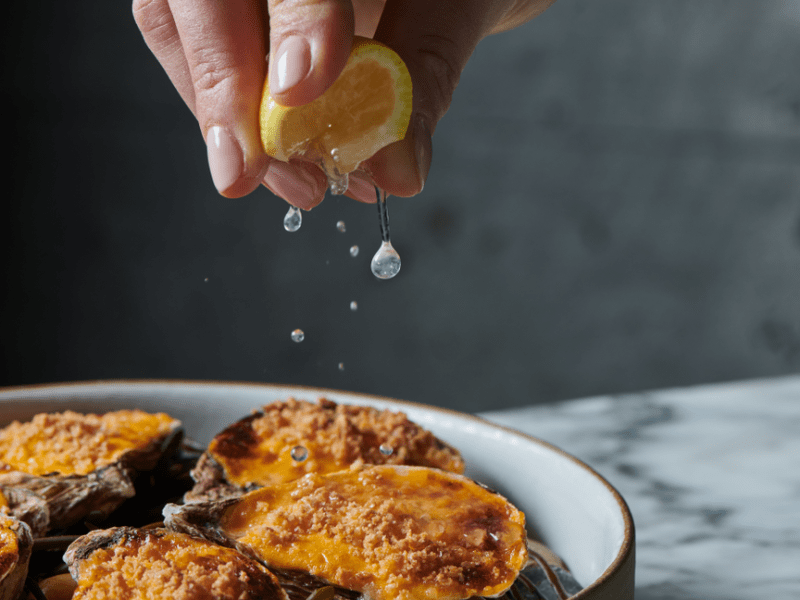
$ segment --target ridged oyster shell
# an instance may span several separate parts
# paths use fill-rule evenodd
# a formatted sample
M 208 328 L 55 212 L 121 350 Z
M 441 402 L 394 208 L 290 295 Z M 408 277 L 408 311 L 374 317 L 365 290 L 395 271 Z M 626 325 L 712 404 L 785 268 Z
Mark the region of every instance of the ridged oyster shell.
M 65 528 L 86 518 L 102 520 L 135 492 L 133 483 L 137 473 L 153 469 L 161 458 L 176 449 L 182 436 L 181 423 L 161 413 L 154 415 L 132 410 L 96 415 L 82 415 L 72 412 L 38 415 L 26 423 L 14 423 L 0 430 L 0 492 L 6 497 L 9 513 L 30 524 L 37 538 L 49 531 Z
M 503 497 L 461 475 L 426 467 L 381 465 L 354 468 L 327 474 L 309 474 L 294 482 L 258 489 L 236 499 L 165 506 L 165 526 L 236 548 L 268 565 L 287 586 L 294 585 L 306 591 L 328 585 L 360 593 L 372 600 L 461 600 L 475 596 L 497 597 L 510 587 L 528 558 L 524 515 Z

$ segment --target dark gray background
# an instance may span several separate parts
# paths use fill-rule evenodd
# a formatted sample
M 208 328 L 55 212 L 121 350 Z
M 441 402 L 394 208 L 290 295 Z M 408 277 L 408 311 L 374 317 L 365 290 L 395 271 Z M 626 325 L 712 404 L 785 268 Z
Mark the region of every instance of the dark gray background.
M 140 38 L 126 1 L 37 2 L 8 9 L 3 44 L 7 147 L 2 237 L 2 385 L 108 378 L 183 378 L 297 383 L 368 392 L 473 411 L 598 394 L 799 372 L 800 364 L 800 4 L 796 1 L 560 0 L 534 23 L 481 42 L 434 140 L 434 164 L 424 193 L 413 199 L 389 200 L 393 240 L 403 259 L 403 272 L 391 282 L 375 281 L 367 265 L 380 240 L 375 208 L 332 197 L 306 216 L 302 230 L 292 235 L 281 228 L 286 205 L 263 189 L 242 200 L 224 200 L 213 190 L 199 129 Z M 307 333 L 301 345 L 289 340 L 297 326 Z M 347 251 L 353 243 L 362 249 L 354 260 Z M 347 222 L 346 234 L 335 230 L 339 218 Z

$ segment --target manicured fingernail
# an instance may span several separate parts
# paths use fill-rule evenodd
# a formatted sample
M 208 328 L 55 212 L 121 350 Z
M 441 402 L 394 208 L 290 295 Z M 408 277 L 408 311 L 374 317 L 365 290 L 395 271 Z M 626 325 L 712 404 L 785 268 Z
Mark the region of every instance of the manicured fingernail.
M 241 177 L 244 167 L 243 153 L 237 140 L 228 130 L 220 126 L 213 126 L 208 130 L 206 142 L 209 166 L 213 182 L 217 190 L 222 193 L 229 188 Z
M 311 175 L 302 169 L 293 167 L 286 163 L 276 160 L 271 161 L 264 179 L 265 185 L 278 195 L 291 204 L 301 208 L 308 209 L 314 206 L 317 194 L 316 182 Z
M 375 203 L 377 199 L 375 185 L 364 176 L 356 172 L 349 174 L 349 185 L 347 190 L 347 194 L 359 201 L 367 203 Z
M 270 93 L 275 94 L 283 93 L 298 84 L 307 76 L 311 69 L 311 50 L 309 44 L 305 38 L 300 36 L 290 36 L 281 42 L 275 56 L 273 67 L 270 71 L 269 75 Z
M 413 133 L 417 167 L 418 173 L 422 187 L 427 179 L 430 167 L 432 155 L 432 145 L 430 129 L 427 124 L 427 122 L 422 115 L 417 115 L 414 120 L 414 129 Z

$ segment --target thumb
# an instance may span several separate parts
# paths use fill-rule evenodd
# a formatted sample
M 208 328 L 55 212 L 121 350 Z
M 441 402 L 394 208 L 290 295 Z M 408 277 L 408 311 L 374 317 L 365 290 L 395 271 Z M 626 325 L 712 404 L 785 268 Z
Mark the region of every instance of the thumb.
M 365 163 L 364 169 L 369 172 L 376 184 L 390 194 L 398 196 L 413 196 L 421 191 L 428 173 L 432 156 L 431 135 L 437 123 L 447 110 L 463 69 L 477 44 L 496 25 L 495 2 L 482 0 L 388 0 L 374 39 L 384 42 L 399 54 L 409 69 L 413 86 L 413 105 L 411 121 L 405 138 L 386 147 Z

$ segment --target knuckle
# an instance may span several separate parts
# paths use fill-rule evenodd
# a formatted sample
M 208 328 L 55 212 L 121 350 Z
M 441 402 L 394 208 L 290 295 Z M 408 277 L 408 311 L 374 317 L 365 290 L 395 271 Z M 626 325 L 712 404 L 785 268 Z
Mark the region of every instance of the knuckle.
M 133 0 L 132 8 L 134 20 L 142 33 L 147 37 L 156 33 L 171 24 L 172 20 L 171 12 L 167 4 L 159 0 Z
M 196 49 L 192 57 L 192 74 L 195 90 L 199 95 L 212 95 L 225 88 L 234 79 L 236 72 L 232 58 L 216 49 Z
M 451 38 L 440 35 L 427 35 L 422 38 L 418 51 L 420 58 L 422 70 L 429 75 L 429 86 L 439 117 L 446 112 L 459 81 L 462 69 L 462 65 L 459 59 L 459 45 Z

